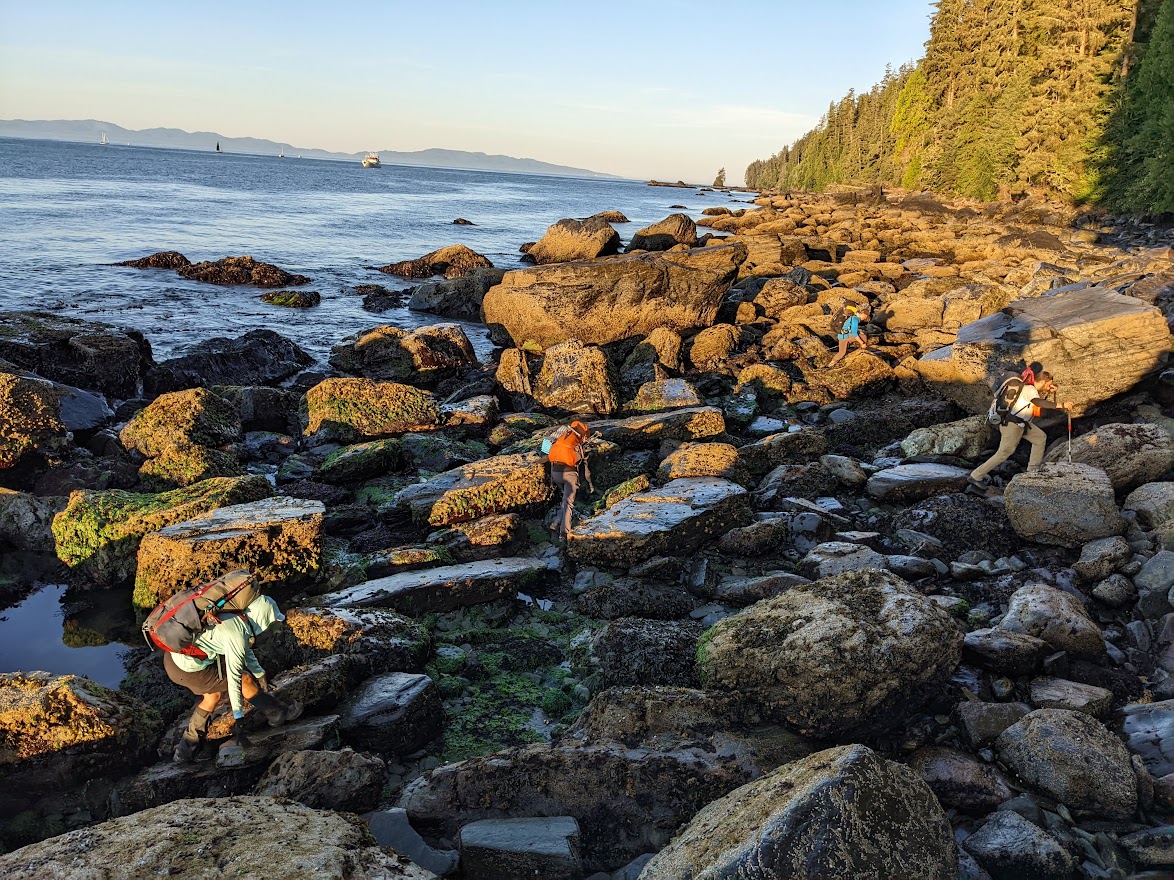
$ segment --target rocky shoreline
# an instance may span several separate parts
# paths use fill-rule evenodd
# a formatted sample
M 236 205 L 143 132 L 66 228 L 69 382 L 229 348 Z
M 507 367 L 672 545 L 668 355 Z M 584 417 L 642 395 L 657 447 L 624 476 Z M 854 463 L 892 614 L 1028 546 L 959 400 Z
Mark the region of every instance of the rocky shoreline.
M 139 614 L 183 587 L 243 565 L 257 571 L 288 616 L 256 649 L 273 685 L 307 705 L 303 719 L 269 731 L 251 712 L 252 745 L 185 768 L 166 760 L 185 722 L 189 696 L 166 681 L 159 656 L 136 648 L 120 689 L 29 669 L 0 678 L 0 875 L 69 878 L 121 863 L 124 877 L 155 877 L 164 866 L 267 876 L 657 879 L 699 877 L 1168 878 L 1174 850 L 1174 376 L 1167 364 L 1174 313 L 1174 238 L 1168 230 L 1081 216 L 1038 202 L 986 205 L 846 188 L 829 194 L 762 194 L 748 209 L 707 208 L 700 224 L 679 213 L 621 239 L 614 212 L 558 223 L 522 250 L 535 266 L 504 272 L 470 249 L 451 246 L 382 270 L 418 279 L 409 307 L 445 318 L 485 322 L 498 350 L 481 364 L 460 325 L 442 322 L 409 332 L 385 325 L 337 342 L 325 364 L 271 330 L 214 340 L 159 363 L 141 333 L 38 312 L 0 314 L 0 550 L 39 572 L 65 569 L 75 589 L 119 589 Z M 1044 467 L 1026 474 L 1026 449 L 995 471 L 1003 493 L 966 494 L 966 475 L 996 444 L 985 414 L 997 376 L 1034 360 L 1055 375 L 1076 416 L 1070 450 L 1064 425 L 1052 425 Z M 545 522 L 554 501 L 540 442 L 573 414 L 588 421 L 596 496 L 584 497 L 566 546 L 552 545 Z M 312 280 L 243 256 L 197 265 L 167 251 L 127 264 L 207 281 L 272 288 L 280 304 L 313 305 Z M 830 367 L 838 311 L 868 303 L 870 347 Z M 0 587 L 17 595 L 32 581 L 4 565 Z

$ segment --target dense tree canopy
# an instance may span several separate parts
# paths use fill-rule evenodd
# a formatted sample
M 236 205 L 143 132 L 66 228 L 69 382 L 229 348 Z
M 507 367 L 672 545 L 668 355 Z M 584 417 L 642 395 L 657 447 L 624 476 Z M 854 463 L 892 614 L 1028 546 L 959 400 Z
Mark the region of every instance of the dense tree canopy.
M 938 0 L 924 57 L 917 64 L 889 70 L 868 93 L 850 93 L 830 106 L 817 127 L 769 159 L 752 162 L 745 173 L 749 187 L 820 190 L 830 184 L 884 183 L 988 199 L 1031 192 L 1080 200 L 1100 199 L 1137 213 L 1171 212 L 1174 200 L 1174 0 Z

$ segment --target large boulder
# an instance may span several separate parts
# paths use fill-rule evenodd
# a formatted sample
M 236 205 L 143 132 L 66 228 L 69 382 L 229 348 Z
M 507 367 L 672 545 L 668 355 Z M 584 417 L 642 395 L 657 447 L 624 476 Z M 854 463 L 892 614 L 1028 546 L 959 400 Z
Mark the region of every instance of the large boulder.
M 465 371 L 477 364 L 477 357 L 463 329 L 458 324 L 449 323 L 428 326 L 409 332 L 390 326 L 382 326 L 367 330 L 333 347 L 330 359 L 330 365 L 341 372 L 381 381 L 408 381 L 414 384 L 427 383 Z
M 521 747 L 440 767 L 409 785 L 399 800 L 414 826 L 423 832 L 453 838 L 460 827 L 474 821 L 492 818 L 570 816 L 579 822 L 585 866 L 588 870 L 617 869 L 640 854 L 661 849 L 680 825 L 706 804 L 747 781 L 749 776 L 734 759 L 706 755 L 697 750 L 663 752 L 612 744 L 582 747 L 538 745 Z
M 168 526 L 143 538 L 138 550 L 134 603 L 141 608 L 149 608 L 179 591 L 208 581 L 236 568 L 247 568 L 265 584 L 291 585 L 316 575 L 321 566 L 321 530 L 326 508 L 322 502 L 285 497 L 276 497 L 244 504 L 222 507 L 204 515 Z
M 728 443 L 692 443 L 684 444 L 665 457 L 658 469 L 657 478 L 662 484 L 677 479 L 691 477 L 721 477 L 745 486 L 750 482 L 749 475 L 742 467 L 737 448 Z
M 628 251 L 642 250 L 647 251 L 665 251 L 678 245 L 694 246 L 697 242 L 697 228 L 693 220 L 685 214 L 676 213 L 635 233 L 628 246 Z
M 375 382 L 368 379 L 335 378 L 322 381 L 306 392 L 307 422 L 304 434 L 308 436 L 320 433 L 339 442 L 351 442 L 435 429 L 440 423 L 440 412 L 432 395 L 411 386 L 392 382 Z
M 135 571 L 136 555 L 142 537 L 170 525 L 199 516 L 220 507 L 256 501 L 271 496 L 272 488 L 262 475 L 236 478 L 213 478 L 189 487 L 156 494 L 131 493 L 119 490 L 79 490 L 71 494 L 67 506 L 54 517 L 52 527 L 58 558 L 69 567 L 80 570 L 85 577 L 101 585 L 112 585 L 129 579 Z
M 539 241 L 526 252 L 538 264 L 560 263 L 578 260 L 586 260 L 617 253 L 620 246 L 620 237 L 608 222 L 601 217 L 593 216 L 585 220 L 563 219 L 550 226 Z
M 1008 632 L 1024 634 L 1041 639 L 1058 651 L 1067 651 L 1073 658 L 1098 659 L 1104 654 L 1104 638 L 1099 627 L 1092 619 L 1082 603 L 1068 592 L 1042 584 L 1035 584 L 1021 587 L 1011 596 L 1007 613 L 998 627 Z
M 1055 376 L 1063 398 L 1074 403 L 1073 414 L 1080 416 L 1097 404 L 1132 388 L 1145 376 L 1161 366 L 1170 347 L 1170 332 L 1161 311 L 1144 302 L 1103 287 L 1091 287 L 1016 301 L 999 312 L 961 327 L 956 342 L 922 357 L 915 366 L 922 377 L 972 413 L 983 413 L 989 408 L 992 389 L 1004 373 L 1021 369 L 1023 363 L 1040 362 Z
M 691 553 L 732 526 L 745 525 L 751 518 L 748 493 L 744 488 L 726 479 L 710 477 L 674 479 L 662 487 L 628 496 L 601 513 L 581 521 L 568 537 L 568 552 L 577 562 L 608 566 L 627 567 L 656 555 L 677 555 Z
M 204 388 L 194 388 L 161 395 L 145 408 L 137 412 L 120 433 L 120 441 L 128 449 L 137 451 L 149 458 L 162 454 L 167 448 L 177 445 L 191 445 L 218 447 L 233 441 L 241 434 L 242 427 L 237 409 L 233 403 Z
M 675 880 L 707 877 L 814 878 L 917 877 L 926 880 L 956 880 L 958 873 L 957 851 L 949 821 L 928 786 L 910 769 L 885 759 L 863 745 L 849 745 L 822 751 L 785 765 L 705 806 L 665 849 L 658 853 L 640 874 L 641 880 Z
M 360 748 L 380 752 L 397 757 L 410 754 L 436 738 L 443 729 L 445 717 L 439 692 L 431 678 L 426 675 L 400 672 L 389 672 L 369 679 L 353 692 L 338 708 L 341 732 L 345 741 Z
M 12 468 L 27 454 L 50 456 L 62 453 L 69 447 L 70 435 L 61 417 L 62 394 L 56 389 L 36 380 L 0 371 L 0 470 Z
M 543 408 L 578 414 L 609 416 L 619 408 L 619 400 L 607 358 L 602 349 L 593 345 L 585 346 L 575 338 L 546 349 L 541 369 L 533 387 L 533 395 Z
M 1030 877 L 1034 880 L 1070 880 L 1076 860 L 1060 843 L 1043 829 L 1012 810 L 1001 810 L 992 814 L 981 828 L 964 840 L 962 846 L 982 867 L 993 880 L 1019 880 Z
M 495 456 L 444 472 L 400 491 L 396 496 L 395 503 L 409 508 L 415 520 L 434 526 L 443 526 L 522 508 L 547 501 L 554 492 L 546 475 L 544 456 L 538 452 Z
M 530 341 L 543 349 L 573 337 L 585 343 L 603 344 L 646 334 L 661 326 L 680 332 L 712 324 L 746 251 L 736 246 L 721 245 L 682 252 L 630 255 L 596 261 L 567 263 L 508 272 L 500 284 L 488 290 L 483 305 L 485 323 L 501 326 L 497 338 L 508 337 L 516 347 Z
M 255 329 L 235 338 L 212 338 L 190 347 L 185 354 L 159 363 L 144 375 L 143 384 L 148 394 L 157 394 L 191 388 L 219 385 L 256 386 L 277 385 L 298 373 L 313 362 L 313 358 L 293 342 L 271 330 Z
M 314 808 L 360 813 L 372 810 L 377 806 L 386 774 L 385 763 L 378 757 L 345 749 L 340 751 L 308 750 L 284 752 L 271 764 L 253 790 L 258 795 L 283 798 Z
M 26 809 L 37 799 L 51 792 L 71 788 L 93 779 L 105 779 L 131 770 L 150 756 L 163 724 L 158 715 L 134 697 L 104 687 L 84 677 L 39 672 L 0 673 L 0 785 L 6 793 L 0 800 L 0 817 L 10 817 Z
M 444 247 L 416 259 L 394 263 L 379 268 L 379 272 L 416 279 L 439 275 L 451 279 L 461 277 L 474 270 L 494 268 L 490 260 L 464 245 L 458 244 Z
M 1113 485 L 1104 471 L 1084 464 L 1055 463 L 1042 465 L 1039 469 L 1019 474 L 1012 478 L 1004 493 L 1005 509 L 1011 525 L 1021 537 L 1040 543 L 1076 548 L 1094 539 L 1121 534 L 1126 525 L 1116 504 Z
M 178 865 L 190 877 L 312 877 L 321 880 L 434 880 L 435 875 L 413 864 L 399 854 L 376 845 L 365 824 L 355 816 L 316 810 L 280 798 L 246 796 L 181 800 L 55 837 L 0 857 L 0 873 L 11 880 L 73 880 L 117 876 L 122 880 L 147 880 L 174 873 Z
M 1030 713 L 1002 733 L 995 742 L 999 758 L 1030 787 L 1063 804 L 1076 813 L 1116 819 L 1129 819 L 1138 807 L 1138 787 L 1129 752 L 1121 741 L 1089 714 L 1065 709 L 1041 709 Z
M 413 288 L 407 307 L 415 311 L 427 312 L 449 318 L 476 321 L 481 321 L 481 305 L 487 290 L 501 282 L 506 270 L 491 268 L 477 268 L 460 277 L 443 281 L 430 281 Z
M 1117 493 L 1128 492 L 1143 484 L 1159 479 L 1174 466 L 1174 440 L 1161 426 L 1150 424 L 1106 424 L 1074 439 L 1071 445 L 1071 461 L 1104 470 Z M 1056 443 L 1046 455 L 1045 462 L 1062 463 L 1068 461 L 1068 447 L 1066 443 Z
M 120 399 L 134 397 L 142 372 L 151 362 L 151 348 L 141 333 L 45 312 L 9 312 L 0 314 L 0 358 L 46 378 L 69 385 L 96 391 Z
M 963 636 L 948 614 L 891 572 L 868 570 L 852 572 L 797 586 L 720 621 L 703 636 L 697 651 L 698 676 L 708 689 L 739 692 L 757 705 L 765 716 L 817 737 L 839 739 L 877 733 L 901 721 L 949 678 L 961 656 Z
M 811 381 L 826 388 L 836 399 L 845 399 L 863 396 L 869 397 L 880 395 L 895 384 L 895 373 L 887 363 L 871 351 L 861 351 L 855 350 L 837 364 L 810 376 Z

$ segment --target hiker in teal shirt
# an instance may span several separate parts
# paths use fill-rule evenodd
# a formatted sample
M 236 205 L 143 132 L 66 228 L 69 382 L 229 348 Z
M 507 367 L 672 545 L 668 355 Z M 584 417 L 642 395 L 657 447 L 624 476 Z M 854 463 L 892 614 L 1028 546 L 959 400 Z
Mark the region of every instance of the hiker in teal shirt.
M 828 364 L 827 368 L 832 367 L 846 356 L 850 342 L 854 340 L 863 349 L 868 349 L 868 341 L 861 329 L 861 319 L 868 320 L 871 314 L 870 308 L 866 303 L 858 307 L 848 306 L 845 311 L 848 315 L 837 335 L 838 343 L 838 352 Z
M 201 634 L 193 643 L 207 655 L 207 660 L 168 651 L 164 656 L 164 666 L 169 678 L 175 683 L 202 697 L 194 711 L 173 757 L 177 763 L 188 763 L 193 759 L 210 726 L 213 713 L 227 691 L 234 718 L 234 738 L 239 745 L 248 744 L 240 721 L 244 716 L 244 700 L 251 702 L 273 726 L 292 720 L 300 715 L 303 707 L 297 703 L 290 704 L 266 692 L 265 672 L 252 650 L 253 639 L 284 617 L 274 600 L 261 594 L 240 614 L 224 615 L 224 619 Z

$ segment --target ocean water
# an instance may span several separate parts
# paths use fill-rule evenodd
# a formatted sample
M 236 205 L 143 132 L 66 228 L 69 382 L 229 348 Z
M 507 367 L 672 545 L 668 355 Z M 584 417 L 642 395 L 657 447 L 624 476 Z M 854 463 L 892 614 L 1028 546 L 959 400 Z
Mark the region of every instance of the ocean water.
M 728 194 L 648 186 L 644 183 L 398 166 L 363 170 L 358 163 L 0 138 L 0 323 L 6 310 L 42 309 L 142 330 L 151 341 L 157 360 L 182 353 L 186 346 L 214 336 L 234 336 L 259 326 L 277 330 L 324 362 L 332 345 L 353 333 L 385 323 L 408 329 L 444 319 L 399 308 L 376 316 L 363 310 L 353 285 L 374 283 L 396 290 L 417 284 L 380 273 L 369 267 L 417 257 L 447 244 L 464 243 L 503 268 L 521 267 L 519 245 L 539 238 L 548 225 L 564 217 L 582 218 L 602 210 L 620 210 L 633 222 L 616 226 L 622 238 L 686 205 L 691 217 L 710 205 L 738 206 Z M 48 584 L 0 614 L 0 671 L 40 669 L 86 674 L 109 686 L 121 680 L 124 644 L 139 644 L 126 588 L 72 596 L 60 584 Z M 245 254 L 310 277 L 323 302 L 313 309 L 293 310 L 261 303 L 257 288 L 227 288 L 184 280 L 171 271 L 126 269 L 109 265 L 162 250 L 179 250 L 194 262 Z M 482 356 L 490 350 L 482 326 L 466 327 Z M 456 217 L 471 220 L 476 226 L 453 226 Z
M 692 217 L 709 205 L 737 206 L 729 194 L 649 186 L 642 182 L 583 179 L 402 166 L 362 169 L 360 163 L 0 138 L 0 309 L 47 309 L 71 316 L 129 326 L 146 333 L 159 360 L 201 340 L 266 327 L 287 335 L 320 360 L 345 336 L 382 323 L 411 328 L 444 319 L 400 309 L 377 315 L 363 311 L 354 284 L 380 284 L 395 290 L 416 284 L 369 268 L 420 256 L 444 245 L 463 243 L 505 269 L 520 266 L 518 246 L 541 237 L 547 226 L 563 217 L 581 218 L 602 210 L 619 209 L 633 222 L 616 226 L 622 238 L 684 206 Z M 179 250 L 194 262 L 244 254 L 310 277 L 323 302 L 316 309 L 296 310 L 263 304 L 255 287 L 226 288 L 186 280 L 167 270 L 134 270 L 109 265 L 163 250 Z M 467 328 L 482 354 L 488 350 L 482 328 Z M 477 225 L 453 226 L 457 216 Z

